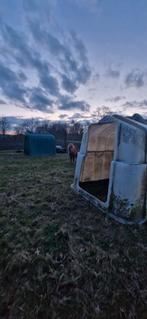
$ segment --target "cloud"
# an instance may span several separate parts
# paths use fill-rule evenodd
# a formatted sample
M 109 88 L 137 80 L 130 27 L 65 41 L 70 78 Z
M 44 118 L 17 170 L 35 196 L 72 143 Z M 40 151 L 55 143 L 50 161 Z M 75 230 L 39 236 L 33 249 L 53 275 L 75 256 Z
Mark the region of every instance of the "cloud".
M 69 78 L 64 74 L 62 76 L 62 86 L 67 92 L 72 93 L 76 91 L 77 89 L 77 85 L 74 80 L 73 80 Z
M 74 92 L 80 84 L 85 84 L 89 79 L 91 75 L 91 71 L 87 55 L 86 49 L 81 39 L 77 35 L 74 31 L 70 31 L 71 42 L 66 42 L 66 38 L 65 40 L 63 34 L 60 40 L 54 35 L 44 29 L 38 24 L 36 20 L 29 20 L 29 26 L 35 40 L 41 42 L 49 51 L 52 55 L 58 59 L 57 61 L 60 65 L 62 72 L 62 80 L 63 88 L 68 92 Z M 73 53 L 75 49 L 75 54 Z M 63 75 L 63 71 L 65 72 Z
M 137 100 L 131 101 L 125 101 L 127 102 L 122 105 L 126 111 L 128 108 L 137 108 L 141 110 L 139 111 L 143 110 L 147 110 L 147 99 L 143 99 L 145 100 L 135 101 Z
M 81 39 L 79 38 L 74 30 L 73 30 L 70 32 L 73 43 L 75 48 L 79 55 L 79 58 L 85 62 L 87 63 L 88 62 L 87 55 L 87 51 Z
M 5 105 L 6 103 L 4 100 L 0 99 L 0 105 Z
M 18 71 L 18 75 L 19 79 L 25 82 L 27 79 L 27 77 L 24 72 L 20 71 L 19 73 Z
M 85 65 L 81 66 L 78 70 L 77 75 L 77 80 L 79 84 L 81 83 L 83 84 L 87 84 L 85 83 L 89 80 L 91 73 L 90 69 Z
M 31 108 L 38 109 L 39 111 L 53 113 L 53 101 L 48 98 L 40 88 L 33 88 L 31 92 L 30 98 Z
M 41 110 L 40 111 L 52 113 L 52 109 L 53 101 L 47 97 L 44 93 L 42 89 L 38 88 L 34 88 L 30 90 L 29 88 L 25 88 L 20 81 L 20 73 L 18 73 L 18 74 L 2 64 L 0 64 L 0 87 L 4 96 L 14 102 L 16 102 L 20 104 L 18 105 L 31 109 Z M 21 73 L 21 78 L 25 78 L 23 77 Z M 29 102 L 26 101 L 29 99 Z
M 120 71 L 115 69 L 112 69 L 111 67 L 107 70 L 106 75 L 107 76 L 115 79 L 119 78 L 120 74 Z
M 86 9 L 90 10 L 91 13 L 101 14 L 102 10 L 102 0 L 79 0 L 81 1 L 77 0 L 70 0 L 70 2 L 75 4 L 81 8 L 88 8 Z
M 83 112 L 88 112 L 90 108 L 90 105 L 84 101 L 80 100 L 82 101 L 76 101 L 71 99 L 71 97 L 67 96 L 62 96 L 60 100 L 60 102 L 59 109 L 62 110 L 79 110 Z
M 67 118 L 70 120 L 78 120 L 89 119 L 89 116 L 84 115 L 81 113 L 76 113 L 71 116 Z
M 57 97 L 59 94 L 59 87 L 58 82 L 56 78 L 49 74 L 48 68 L 44 68 L 42 67 L 39 73 L 40 82 L 45 89 L 47 89 L 48 92 L 52 95 Z
M 19 63 L 23 66 L 29 65 L 33 68 L 37 69 L 41 84 L 46 88 L 49 90 L 52 95 L 57 95 L 59 90 L 58 87 L 58 81 L 51 75 L 50 74 L 49 65 L 50 64 L 41 59 L 41 57 L 39 53 L 38 53 L 32 48 L 27 44 L 24 34 L 22 35 L 18 34 L 18 32 L 10 27 L 11 26 L 4 25 L 3 28 L 3 35 L 9 46 L 15 50 L 14 53 L 16 60 Z M 21 77 L 22 77 L 22 72 L 20 73 Z M 24 73 L 23 74 L 25 77 Z
M 91 92 L 95 93 L 97 90 L 96 88 L 89 88 L 88 91 Z
M 7 44 L 9 49 L 11 49 L 11 52 L 12 54 L 20 65 L 25 66 L 29 64 L 34 64 L 35 62 L 35 58 L 34 58 L 31 50 L 25 41 L 25 35 L 20 33 L 20 34 L 10 26 L 2 22 L 1 23 L 1 36 L 2 34 L 4 41 L 5 39 L 5 44 Z M 12 50 L 13 48 L 13 52 Z
M 125 99 L 127 97 L 123 96 L 116 96 L 114 97 L 105 99 L 105 101 L 112 102 L 114 102 L 115 103 Z
M 45 72 L 47 75 L 47 72 L 50 73 L 49 66 L 50 68 L 50 63 L 44 59 L 38 51 L 42 51 L 40 50 L 36 51 L 32 44 L 27 38 L 25 34 L 20 32 L 20 33 L 12 28 L 12 27 L 4 23 L 1 23 L 1 34 L 3 37 L 9 48 L 11 49 L 11 53 L 14 57 L 16 61 L 20 66 L 24 67 L 28 66 L 34 68 L 39 72 L 37 73 L 43 72 L 42 77 L 45 76 Z M 29 38 L 29 33 L 28 36 Z
M 64 119 L 68 117 L 68 115 L 66 114 L 63 114 L 59 115 L 60 120 L 61 119 Z
M 141 70 L 135 69 L 133 70 L 127 74 L 126 78 L 125 79 L 125 83 L 127 87 L 132 87 L 139 88 L 144 86 L 144 79 L 145 73 L 140 71 Z
M 73 58 L 70 49 L 65 44 L 61 42 L 61 38 L 60 41 L 56 36 L 52 34 L 40 25 L 38 20 L 34 19 L 29 19 L 28 22 L 30 30 L 35 40 L 42 44 L 44 47 L 48 49 L 51 54 L 59 58 L 64 58 L 64 61 L 66 58 L 66 63 L 67 63 L 71 71 L 75 70 L 77 66 L 77 64 L 75 60 Z M 62 61 L 61 59 L 60 63 Z
M 39 3 L 38 2 L 37 0 L 24 0 L 23 2 L 23 6 L 26 11 L 30 11 L 33 12 L 37 10 L 38 8 Z
M 83 118 L 82 114 L 80 113 L 76 113 L 70 117 L 69 116 L 70 121 L 72 119 L 77 119 L 75 120 Z
M 27 14 L 35 15 L 39 13 L 37 12 L 40 12 L 41 18 L 43 16 L 47 18 L 49 18 L 51 13 L 51 5 L 52 7 L 54 3 L 55 5 L 56 0 L 38 0 L 24 0 L 22 1 L 23 5 L 23 8 Z
M 22 86 L 20 86 L 19 79 L 15 73 L 15 72 L 10 69 L 6 66 L 4 66 L 1 62 L 0 65 L 0 87 L 4 96 L 17 102 L 20 102 L 25 103 L 25 99 L 24 96 L 26 92 L 25 88 Z
M 35 40 L 37 41 L 46 47 L 51 53 L 57 57 L 64 56 L 65 56 L 69 53 L 69 49 L 65 47 L 64 46 L 58 38 L 49 32 L 40 25 L 38 19 L 32 19 L 34 18 L 28 20 L 28 22 L 29 28 Z M 68 60 L 69 62 L 69 57 Z
M 45 18 L 40 24 L 40 11 L 43 12 L 45 7 L 45 0 L 40 4 L 39 0 L 30 1 L 26 0 L 24 3 L 25 11 L 25 18 L 27 23 L 20 29 L 15 29 L 1 20 L 0 23 L 0 34 L 3 41 L 4 49 L 1 58 L 3 62 L 0 66 L 0 86 L 2 94 L 10 100 L 17 102 L 20 107 L 39 110 L 45 112 L 51 112 L 54 106 L 60 109 L 78 109 L 82 111 L 87 111 L 90 106 L 84 101 L 75 101 L 73 95 L 80 85 L 85 85 L 91 76 L 91 70 L 86 49 L 83 42 L 74 31 L 65 33 L 62 30 L 59 34 L 50 30 L 48 22 Z M 63 104 L 63 90 L 69 94 Z M 6 67 L 9 63 L 10 67 Z M 30 76 L 32 73 L 32 79 Z
M 101 74 L 98 73 L 94 74 L 92 80 L 94 81 L 92 82 L 96 82 L 99 81 L 100 77 L 100 75 Z

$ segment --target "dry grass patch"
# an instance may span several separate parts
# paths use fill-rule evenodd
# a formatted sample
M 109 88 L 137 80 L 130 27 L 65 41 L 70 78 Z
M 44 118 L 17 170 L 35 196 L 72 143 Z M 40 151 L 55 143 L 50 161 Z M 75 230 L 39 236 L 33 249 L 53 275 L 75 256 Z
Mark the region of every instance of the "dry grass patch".
M 69 163 L 66 155 L 58 155 L 54 157 L 38 158 L 25 157 L 23 154 L 5 153 L 0 153 L 0 319 L 109 319 L 147 319 L 147 229 L 146 225 L 138 227 L 130 227 L 118 224 L 112 220 L 108 219 L 71 191 L 70 186 L 73 179 L 73 166 Z

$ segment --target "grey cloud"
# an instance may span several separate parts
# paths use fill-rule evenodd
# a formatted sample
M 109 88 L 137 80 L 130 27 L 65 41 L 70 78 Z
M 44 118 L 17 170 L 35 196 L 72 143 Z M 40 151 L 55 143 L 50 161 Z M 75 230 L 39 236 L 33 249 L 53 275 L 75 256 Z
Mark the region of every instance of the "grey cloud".
M 40 12 L 41 16 L 44 16 L 48 18 L 50 16 L 51 6 L 51 2 L 53 3 L 57 0 L 51 0 L 53 1 L 49 0 L 50 1 L 43 0 L 39 1 L 41 0 L 23 0 L 22 3 L 23 3 L 23 7 L 27 14 L 31 14 L 30 13 L 34 15 L 38 13 L 38 11 Z
M 90 105 L 84 101 L 80 100 L 82 101 L 75 101 L 70 98 L 72 97 L 66 96 L 62 96 L 60 100 L 61 104 L 60 102 L 59 109 L 64 110 L 79 110 L 83 112 L 85 111 L 85 112 L 89 111 L 90 107 Z
M 15 57 L 17 61 L 21 66 L 25 66 L 28 65 L 36 69 L 37 69 L 39 78 L 41 83 L 43 87 L 47 89 L 49 93 L 55 96 L 59 94 L 59 92 L 58 81 L 51 74 L 50 76 L 49 64 L 46 62 L 41 60 L 40 54 L 36 52 L 31 48 L 28 46 L 24 36 L 20 36 L 17 32 L 10 27 L 5 25 L 4 27 L 3 25 L 3 35 L 6 36 L 6 40 L 10 46 L 12 46 L 13 49 L 17 51 L 15 55 Z M 25 74 L 22 71 L 19 75 L 23 81 L 24 79 L 25 81 L 26 77 Z
M 76 113 L 70 117 L 68 118 L 71 119 L 79 119 L 83 118 L 82 114 L 80 113 Z
M 8 45 L 11 50 L 11 55 L 14 56 L 15 59 L 18 64 L 22 67 L 30 66 L 36 68 L 39 72 L 42 68 L 42 64 L 44 67 L 44 65 L 41 60 L 40 55 L 38 52 L 36 52 L 28 45 L 27 40 L 24 33 L 19 33 L 10 26 L 7 25 L 3 23 L 1 23 L 1 33 L 4 39 L 6 44 Z
M 66 114 L 63 114 L 59 115 L 60 120 L 61 119 L 64 119 L 68 117 L 68 115 Z
M 90 76 L 91 72 L 87 67 L 83 65 L 84 66 L 79 67 L 79 69 L 77 69 L 76 74 L 70 77 L 69 77 L 65 74 L 62 75 L 62 85 L 65 90 L 69 93 L 72 93 L 76 91 L 80 84 L 86 84 Z
M 52 55 L 53 55 L 59 58 L 63 58 L 64 58 L 64 62 L 67 64 L 70 70 L 70 71 L 75 72 L 77 69 L 77 63 L 73 57 L 71 52 L 69 48 L 64 44 L 55 36 L 48 32 L 40 26 L 39 21 L 33 20 L 29 20 L 29 26 L 34 38 L 38 41 L 42 43 L 44 46 L 48 48 Z M 63 63 L 62 59 L 59 61 L 62 63 Z
M 29 20 L 29 25 L 33 35 L 36 40 L 40 42 L 41 41 L 49 50 L 51 54 L 57 57 L 61 67 L 66 73 L 64 76 L 66 77 L 66 80 L 63 79 L 63 86 L 67 91 L 71 92 L 71 85 L 69 85 L 65 83 L 68 78 L 68 82 L 72 82 L 73 83 L 73 87 L 77 86 L 79 84 L 85 84 L 90 77 L 91 73 L 91 72 L 88 60 L 86 53 L 86 49 L 83 43 L 77 36 L 73 31 L 72 34 L 72 38 L 74 42 L 74 49 L 75 47 L 77 54 L 78 52 L 78 59 L 76 59 L 72 51 L 72 44 L 69 49 L 69 43 L 65 43 L 65 41 L 61 42 L 61 38 L 60 40 L 55 36 L 51 34 L 45 30 L 41 28 L 39 24 L 34 20 Z M 67 74 L 71 74 L 68 77 Z
M 78 70 L 77 75 L 77 79 L 79 83 L 85 84 L 90 77 L 91 73 L 90 69 L 85 65 L 81 66 Z
M 14 55 L 17 60 L 18 57 L 18 62 L 24 66 L 30 62 L 32 65 L 33 61 L 32 55 L 30 52 L 24 40 L 24 36 L 23 34 L 19 34 L 11 27 L 3 23 L 1 25 L 1 35 L 2 33 L 4 40 L 5 38 L 5 43 L 6 43 L 11 47 L 9 48 L 13 49 L 12 55 Z
M 126 111 L 128 107 L 129 108 L 141 108 L 143 110 L 147 110 L 147 99 L 143 99 L 145 100 L 138 101 L 134 100 L 135 101 L 128 101 L 122 105 Z
M 86 50 L 83 43 L 74 32 L 73 37 L 73 43 L 75 44 L 67 43 L 64 39 L 64 34 L 59 41 L 59 39 L 37 23 L 32 18 L 28 20 L 29 24 L 29 29 L 27 34 L 14 29 L 10 26 L 1 21 L 0 22 L 0 32 L 5 44 L 5 48 L 8 49 L 7 52 L 15 61 L 15 65 L 13 65 L 13 71 L 6 67 L 0 66 L 0 85 L 3 95 L 14 101 L 19 102 L 21 106 L 28 108 L 37 109 L 48 112 L 52 112 L 52 107 L 55 102 L 47 95 L 51 95 L 57 98 L 60 109 L 78 109 L 82 111 L 86 111 L 90 108 L 89 104 L 84 101 L 74 101 L 71 96 L 63 102 L 63 99 L 60 92 L 59 82 L 61 84 L 63 89 L 70 94 L 74 93 L 81 84 L 85 84 L 90 77 L 91 73 Z M 37 72 L 37 77 L 41 90 L 39 91 L 35 88 L 31 91 L 26 87 L 28 78 L 25 71 L 27 67 L 34 68 Z M 29 30 L 31 30 L 33 37 L 37 42 L 39 48 L 44 46 L 44 53 L 42 58 L 41 51 L 36 52 L 29 34 Z M 49 51 L 56 58 L 57 66 L 57 72 L 47 60 Z M 5 57 L 3 53 L 3 57 L 6 66 L 9 56 Z M 28 5 L 25 11 L 29 10 Z M 60 76 L 61 81 L 57 82 Z M 31 2 L 35 5 L 35 1 Z M 38 6 L 34 8 L 37 10 Z
M 78 69 L 77 76 L 77 80 L 82 83 L 85 84 L 90 77 L 91 75 L 91 71 L 88 60 L 86 47 L 85 46 L 83 42 L 77 35 L 74 31 L 71 31 L 71 34 L 74 45 L 75 48 L 77 53 L 78 53 L 80 62 L 82 62 L 80 67 Z
M 24 0 L 23 3 L 23 8 L 27 11 L 32 11 L 32 12 L 36 11 L 37 7 L 37 1 L 35 0 Z
M 77 87 L 76 83 L 74 83 L 76 82 L 70 79 L 64 74 L 63 73 L 62 80 L 62 85 L 64 89 L 68 92 L 72 93 L 76 91 Z
M 93 79 L 94 82 L 98 81 L 100 79 L 100 75 L 101 74 L 98 73 L 94 74 Z
M 72 30 L 70 33 L 74 44 L 75 48 L 79 55 L 79 57 L 80 59 L 86 61 L 84 62 L 88 62 L 87 55 L 87 51 L 81 39 L 77 36 L 76 32 Z
M 40 77 L 40 81 L 43 87 L 47 89 L 48 92 L 52 95 L 57 97 L 59 94 L 59 88 L 57 79 L 55 78 L 51 75 L 49 73 L 47 68 L 42 68 L 40 71 L 39 75 Z
M 72 93 L 77 89 L 80 84 L 85 84 L 89 78 L 91 74 L 90 68 L 87 61 L 86 56 L 82 48 L 81 54 L 84 58 L 79 67 L 79 61 L 76 61 L 71 52 L 69 48 L 61 43 L 56 37 L 45 31 L 40 29 L 40 26 L 31 21 L 30 25 L 33 35 L 39 42 L 43 42 L 49 49 L 51 53 L 57 57 L 65 72 L 67 73 L 62 75 L 62 84 L 64 89 L 68 92 Z M 59 90 L 58 81 L 50 73 L 49 67 L 49 63 L 41 60 L 40 54 L 30 47 L 28 45 L 24 34 L 19 34 L 13 29 L 9 26 L 3 24 L 2 33 L 8 45 L 14 49 L 13 53 L 17 62 L 23 67 L 27 65 L 37 69 L 41 84 L 53 95 L 55 96 L 59 94 Z M 81 48 L 84 47 L 81 43 Z
M 144 76 L 145 76 L 144 72 L 139 71 L 141 70 L 135 69 L 133 70 L 127 74 L 126 78 L 125 79 L 125 83 L 127 87 L 134 87 L 139 88 L 143 86 L 144 86 Z
M 75 115 L 71 116 L 68 117 L 68 120 L 71 121 L 79 122 L 79 123 L 87 126 L 91 125 L 89 124 L 92 123 L 92 118 L 89 116 L 83 116 L 81 113 L 81 116 L 75 117 Z
M 41 68 L 43 67 L 47 67 L 47 64 L 43 63 L 41 60 L 40 54 L 33 49 L 33 48 L 28 45 L 27 40 L 24 33 L 19 33 L 11 27 L 3 23 L 2 22 L 1 29 L 1 35 L 2 33 L 4 40 L 5 38 L 5 43 L 6 43 L 11 47 L 9 48 L 13 49 L 12 54 L 15 58 L 18 63 L 22 66 L 24 66 L 28 65 L 34 67 L 39 70 L 43 69 Z
M 38 20 L 35 20 L 29 19 L 28 22 L 30 29 L 33 35 L 34 39 L 40 42 L 48 48 L 52 54 L 59 57 L 61 55 L 65 55 L 69 53 L 63 45 L 58 39 L 58 38 L 46 31 L 47 30 L 42 29 L 41 25 L 40 25 Z
M 3 65 L 1 61 L 0 66 L 0 80 L 2 84 L 7 84 L 8 82 L 17 81 L 17 77 L 16 77 L 15 73 L 6 66 Z
M 119 77 L 120 75 L 120 71 L 119 70 L 115 70 L 110 67 L 107 71 L 106 74 L 106 76 L 114 78 L 114 79 Z
M 84 115 L 81 113 L 76 113 L 71 116 L 67 118 L 70 120 L 78 120 L 85 119 L 89 119 L 89 116 Z
M 118 102 L 125 99 L 125 96 L 114 96 L 116 97 L 108 98 L 104 101 L 113 102 L 115 102 L 113 103 Z
M 5 105 L 6 103 L 4 100 L 0 99 L 0 105 Z
M 89 88 L 88 91 L 91 92 L 95 93 L 97 90 L 96 88 Z
M 53 101 L 48 98 L 40 88 L 35 88 L 31 90 L 30 100 L 31 106 L 31 108 L 37 109 L 41 111 L 46 112 L 52 113 L 53 111 Z
M 8 86 L 4 86 L 2 89 L 4 95 L 10 99 L 11 99 L 17 102 L 21 102 L 25 104 L 26 102 L 24 96 L 26 92 L 26 90 L 24 88 L 20 87 L 18 83 L 14 83 L 10 84 Z
M 27 79 L 27 77 L 24 72 L 20 71 L 19 73 L 18 71 L 18 75 L 19 79 L 25 82 Z
M 102 0 L 79 0 L 81 1 L 77 0 L 69 0 L 72 2 L 77 5 L 81 8 L 85 8 L 84 7 L 91 11 L 92 13 L 96 13 L 96 14 L 100 15 L 102 11 Z
M 19 101 L 20 102 L 25 103 L 25 99 L 24 96 L 26 92 L 25 88 L 19 84 L 19 80 L 15 73 L 7 67 L 5 66 L 1 63 L 0 66 L 0 87 L 4 96 L 5 96 L 15 101 Z
M 4 96 L 14 101 L 15 102 L 19 102 L 21 106 L 32 109 L 37 109 L 43 111 L 50 112 L 51 114 L 52 110 L 53 101 L 46 96 L 43 91 L 39 88 L 35 88 L 31 90 L 30 91 L 27 87 L 26 89 L 22 84 L 22 82 L 20 86 L 20 82 L 19 73 L 18 75 L 13 71 L 6 67 L 1 64 L 0 65 L 0 87 Z M 29 99 L 29 103 L 26 102 L 26 95 Z M 53 84 L 52 87 L 54 89 Z M 51 89 L 51 84 L 50 87 Z

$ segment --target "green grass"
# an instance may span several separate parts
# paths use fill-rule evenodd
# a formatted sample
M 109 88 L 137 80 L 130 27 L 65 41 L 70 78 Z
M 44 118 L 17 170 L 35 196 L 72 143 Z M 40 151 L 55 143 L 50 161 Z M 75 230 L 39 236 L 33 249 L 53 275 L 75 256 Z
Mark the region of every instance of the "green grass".
M 22 154 L 9 152 L 0 152 L 0 159 L 0 319 L 113 319 L 132 319 L 136 318 L 147 319 L 147 225 L 132 227 L 119 224 L 99 213 L 97 209 L 89 205 L 80 197 L 72 192 L 70 186 L 73 180 L 74 168 L 68 161 L 67 155 L 58 155 L 54 157 L 36 158 L 26 157 Z

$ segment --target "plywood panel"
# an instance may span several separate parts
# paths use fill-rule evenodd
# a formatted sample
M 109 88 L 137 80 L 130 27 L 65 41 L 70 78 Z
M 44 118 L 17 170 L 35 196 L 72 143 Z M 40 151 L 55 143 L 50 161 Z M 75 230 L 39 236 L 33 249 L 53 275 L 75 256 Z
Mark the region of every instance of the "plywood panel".
M 89 135 L 88 146 L 87 151 L 112 151 L 114 150 L 115 136 L 116 124 L 114 123 L 110 123 L 108 124 L 99 124 L 91 125 L 91 127 L 89 129 Z
M 81 182 L 92 181 L 96 181 L 109 178 L 109 175 L 110 165 L 113 158 L 113 152 L 111 151 L 107 151 L 105 152 L 91 152 L 87 153 L 87 154 L 84 161 L 81 173 L 81 177 L 80 180 Z

